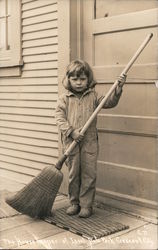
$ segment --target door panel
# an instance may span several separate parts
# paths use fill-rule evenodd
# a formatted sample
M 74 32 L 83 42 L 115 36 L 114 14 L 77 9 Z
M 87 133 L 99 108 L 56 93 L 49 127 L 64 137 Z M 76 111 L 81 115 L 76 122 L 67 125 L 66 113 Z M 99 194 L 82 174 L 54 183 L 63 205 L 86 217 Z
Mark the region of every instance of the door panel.
M 128 74 L 126 85 L 124 87 L 123 94 L 117 107 L 113 109 L 102 110 L 98 117 L 99 142 L 100 150 L 98 161 L 98 170 L 97 189 L 103 195 L 107 195 L 117 199 L 121 198 L 136 203 L 141 203 L 145 206 L 155 206 L 157 194 L 156 191 L 156 180 L 158 172 L 156 166 L 157 128 L 157 116 L 158 98 L 154 80 L 157 79 L 157 60 L 158 56 L 157 49 L 157 31 L 158 21 L 157 17 L 158 9 L 158 5 L 157 1 L 145 1 L 147 0 L 135 1 L 115 0 L 110 1 L 106 0 L 84 0 L 83 5 L 83 59 L 87 61 L 92 67 L 98 84 L 96 88 L 99 93 L 106 93 L 140 45 L 148 34 L 152 32 L 154 35 L 152 39 L 133 66 Z
M 157 7 L 157 0 L 140 0 L 142 1 L 134 0 L 96 0 L 95 3 L 95 14 L 96 18 L 100 18 L 109 17 L 113 16 L 120 15 L 132 12 L 138 12 L 144 10 L 152 9 Z

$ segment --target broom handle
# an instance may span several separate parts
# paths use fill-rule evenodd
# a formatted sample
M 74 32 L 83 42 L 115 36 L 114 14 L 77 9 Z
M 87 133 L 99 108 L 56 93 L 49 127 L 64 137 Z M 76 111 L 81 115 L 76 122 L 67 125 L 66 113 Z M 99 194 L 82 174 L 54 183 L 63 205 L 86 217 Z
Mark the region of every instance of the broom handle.
M 87 130 L 92 122 L 104 105 L 109 97 L 115 89 L 119 83 L 119 80 L 116 80 L 101 102 L 100 103 L 90 117 L 83 127 L 80 132 L 80 134 L 84 135 Z M 126 75 L 129 70 L 138 57 L 149 42 L 151 39 L 153 35 L 151 32 L 145 39 L 136 52 L 124 69 L 120 75 L 121 76 Z M 77 144 L 77 142 L 75 141 L 73 141 L 65 152 L 63 156 L 57 162 L 55 167 L 60 170 L 61 169 L 63 164 L 67 158 L 73 150 Z

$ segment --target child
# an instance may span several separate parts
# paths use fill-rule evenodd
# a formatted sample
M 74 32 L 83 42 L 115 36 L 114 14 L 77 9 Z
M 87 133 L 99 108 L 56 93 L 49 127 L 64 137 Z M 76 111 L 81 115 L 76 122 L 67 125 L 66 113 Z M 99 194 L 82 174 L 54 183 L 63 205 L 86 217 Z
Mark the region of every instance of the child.
M 56 120 L 62 136 L 62 141 L 64 152 L 72 142 L 74 140 L 78 142 L 78 144 L 68 158 L 66 163 L 69 171 L 69 187 L 68 192 L 71 205 L 66 212 L 69 216 L 79 214 L 79 217 L 86 218 L 92 216 L 92 208 L 95 195 L 97 165 L 98 147 L 98 138 L 96 126 L 97 118 L 94 119 L 84 136 L 80 134 L 80 131 L 98 105 L 104 97 L 97 93 L 94 88 L 96 83 L 93 77 L 93 73 L 87 62 L 79 60 L 74 60 L 68 66 L 65 76 L 63 80 L 63 85 L 68 92 L 60 96 L 56 110 Z M 126 76 L 122 77 L 119 77 L 119 84 L 115 90 L 108 99 L 103 108 L 113 108 L 118 104 L 122 91 L 122 87 L 126 79 Z

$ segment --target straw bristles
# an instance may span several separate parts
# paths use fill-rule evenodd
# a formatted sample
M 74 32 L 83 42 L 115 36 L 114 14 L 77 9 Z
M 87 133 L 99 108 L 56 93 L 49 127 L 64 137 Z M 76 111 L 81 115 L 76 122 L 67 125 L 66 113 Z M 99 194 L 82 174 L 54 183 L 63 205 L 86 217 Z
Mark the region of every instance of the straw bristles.
M 23 213 L 33 217 L 41 218 L 47 216 L 51 214 L 51 210 L 55 199 L 63 178 L 63 176 L 62 172 L 57 169 L 53 166 L 49 167 L 47 167 L 42 170 L 40 174 L 36 177 L 28 184 L 22 189 L 19 191 L 13 196 L 6 199 L 6 202 L 15 209 L 21 213 Z

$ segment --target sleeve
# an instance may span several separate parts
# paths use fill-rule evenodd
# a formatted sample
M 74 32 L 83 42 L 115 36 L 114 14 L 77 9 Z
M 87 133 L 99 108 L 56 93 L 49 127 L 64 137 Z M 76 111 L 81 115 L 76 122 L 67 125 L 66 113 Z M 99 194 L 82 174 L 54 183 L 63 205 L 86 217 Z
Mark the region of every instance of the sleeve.
M 69 123 L 67 119 L 67 105 L 66 96 L 61 96 L 58 101 L 57 104 L 55 112 L 55 117 L 57 125 L 59 128 L 62 134 L 66 136 L 67 138 L 70 135 L 73 130 L 72 126 Z
M 117 106 L 117 105 L 122 94 L 122 88 L 121 87 L 121 91 L 118 93 L 117 94 L 115 89 L 110 96 L 108 98 L 106 102 L 103 107 L 104 109 L 108 108 L 112 108 L 116 106 Z M 103 95 L 99 95 L 97 92 L 97 104 L 98 106 L 103 99 L 104 97 Z

